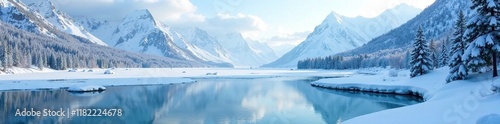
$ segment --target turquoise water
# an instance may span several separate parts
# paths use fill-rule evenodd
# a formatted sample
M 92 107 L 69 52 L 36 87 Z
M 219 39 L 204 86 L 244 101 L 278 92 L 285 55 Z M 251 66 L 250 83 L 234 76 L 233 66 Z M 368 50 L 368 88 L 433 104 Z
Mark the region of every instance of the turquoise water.
M 309 83 L 316 79 L 309 79 L 267 78 L 269 79 L 198 79 L 197 83 L 166 85 L 138 86 L 127 86 L 107 87 L 106 92 L 84 93 L 70 93 L 64 90 L 13 91 L 6 91 L 0 92 L 0 119 L 1 123 L 88 123 L 95 124 L 118 123 L 129 123 L 133 124 L 144 123 L 170 123 L 177 124 L 206 123 L 210 124 L 223 123 L 329 123 L 335 123 L 370 113 L 419 103 L 419 99 L 407 96 L 355 92 L 337 91 L 311 87 Z M 16 112 L 21 112 L 25 109 L 43 112 L 43 110 L 64 110 L 66 116 L 16 116 Z M 79 111 L 81 116 L 71 115 L 71 111 Z M 91 109 L 85 114 L 81 113 L 82 109 Z M 109 110 L 105 114 L 101 113 L 104 109 Z M 97 111 L 101 111 L 100 115 Z

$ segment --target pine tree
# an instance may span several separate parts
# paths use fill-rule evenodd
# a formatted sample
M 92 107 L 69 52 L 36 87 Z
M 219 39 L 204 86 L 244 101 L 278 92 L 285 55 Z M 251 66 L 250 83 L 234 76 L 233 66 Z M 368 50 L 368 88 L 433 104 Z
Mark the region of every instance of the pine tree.
M 439 61 L 438 60 L 437 49 L 436 44 L 434 40 L 430 40 L 429 46 L 431 58 L 432 65 L 431 68 L 438 68 Z
M 404 66 L 405 69 L 410 69 L 411 68 L 410 64 L 411 60 L 411 56 L 410 51 L 406 51 L 405 53 L 404 64 L 403 62 Z
M 30 68 L 32 65 L 32 61 L 31 57 L 32 59 L 32 54 L 30 52 L 26 52 L 25 59 L 26 62 L 25 63 L 26 65 L 25 66 L 26 68 Z
M 456 24 L 455 23 L 455 28 L 454 35 L 453 33 L 454 38 L 452 41 L 452 47 L 450 53 L 451 57 L 448 65 L 450 69 L 449 75 L 447 77 L 447 82 L 450 82 L 456 80 L 464 80 L 467 75 L 467 69 L 465 65 L 465 63 L 462 59 L 462 56 L 464 52 L 465 46 L 466 48 L 467 43 L 464 39 L 466 27 L 465 21 L 465 17 L 463 13 L 464 12 L 459 12 L 458 18 Z
M 3 56 L 2 65 L 3 63 L 2 67 L 3 65 L 3 71 L 6 72 L 8 71 L 8 67 L 9 69 L 12 65 L 12 54 L 11 50 L 12 51 L 10 47 L 7 45 L 7 41 L 4 41 L 2 47 L 3 45 L 3 54 L 4 52 Z
M 445 43 L 443 43 L 441 47 L 440 61 L 439 66 L 439 67 L 443 67 L 448 65 L 449 59 L 448 55 L 448 51 Z
M 496 0 L 472 0 L 472 4 L 471 9 L 475 10 L 478 14 L 472 17 L 467 26 L 466 37 L 466 41 L 470 43 L 465 51 L 464 55 L 462 59 L 466 62 L 466 66 L 473 72 L 479 72 L 481 69 L 486 68 L 493 66 L 493 77 L 498 76 L 497 67 L 497 53 L 500 52 L 500 13 L 500 1 Z
M 42 55 L 38 55 L 37 58 L 38 56 L 38 61 L 37 65 L 40 70 L 43 70 L 44 68 L 44 63 L 45 63 Z
M 425 38 L 424 31 L 423 33 L 422 27 L 419 27 L 418 32 L 417 30 L 416 38 L 413 44 L 413 49 L 411 55 L 411 63 L 410 61 L 411 66 L 410 70 L 411 72 L 410 76 L 413 77 L 425 74 L 432 70 L 432 61 L 430 58 L 430 51 L 426 43 Z
M 430 52 L 431 58 L 430 56 L 431 60 L 431 64 L 432 62 L 431 67 L 433 69 L 438 68 L 439 64 L 438 56 L 436 52 L 433 52 L 431 49 Z
M 2 52 L 2 53 L 1 57 L 2 55 L 2 60 L 0 60 L 1 61 L 3 70 L 2 71 L 6 72 L 7 68 L 7 60 L 8 62 L 7 57 L 7 51 L 8 53 L 7 49 L 7 45 L 6 42 L 2 42 L 2 49 L 3 47 Z
M 20 52 L 18 47 L 16 43 L 12 49 L 12 53 L 13 61 L 12 59 L 13 66 L 17 67 L 21 67 L 21 59 L 22 61 L 21 56 L 21 52 Z

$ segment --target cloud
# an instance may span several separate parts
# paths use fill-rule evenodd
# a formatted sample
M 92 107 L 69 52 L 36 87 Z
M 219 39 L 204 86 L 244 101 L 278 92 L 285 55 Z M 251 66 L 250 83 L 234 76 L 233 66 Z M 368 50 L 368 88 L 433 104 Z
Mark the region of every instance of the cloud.
M 260 17 L 252 15 L 247 15 L 239 13 L 239 14 L 234 15 L 224 14 L 218 14 L 214 17 L 208 18 L 201 24 L 199 26 L 209 31 L 214 33 L 214 35 L 220 35 L 228 33 L 239 32 L 248 37 L 254 37 L 251 35 L 257 35 L 257 32 L 267 30 L 267 25 Z
M 432 3 L 436 1 L 434 0 L 399 0 L 403 3 L 407 3 L 407 4 L 415 6 L 415 7 L 423 9 L 427 7 Z
M 349 10 L 336 10 L 336 11 L 344 13 L 350 13 L 350 15 L 346 15 L 346 16 L 353 17 L 357 16 L 370 17 L 375 17 L 384 11 L 400 4 L 405 3 L 409 5 L 413 6 L 417 8 L 423 9 L 435 1 L 436 0 L 363 0 L 359 1 L 350 3 L 347 3 L 347 6 L 353 6 L 357 8 L 359 8 L 354 10 L 356 12 L 343 12 Z

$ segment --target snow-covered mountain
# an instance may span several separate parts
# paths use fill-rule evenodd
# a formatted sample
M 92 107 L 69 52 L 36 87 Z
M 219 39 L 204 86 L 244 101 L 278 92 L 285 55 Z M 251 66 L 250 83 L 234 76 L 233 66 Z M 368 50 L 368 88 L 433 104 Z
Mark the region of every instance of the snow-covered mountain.
M 248 44 L 257 55 L 260 56 L 261 59 L 268 62 L 271 62 L 277 59 L 278 58 L 275 52 L 274 51 L 267 43 L 254 40 L 247 40 L 247 42 Z M 260 65 L 264 64 L 266 63 L 263 63 Z
M 17 28 L 31 32 L 39 34 L 51 35 L 52 36 L 54 35 L 45 27 L 40 25 L 44 25 L 48 26 L 48 22 L 42 18 L 43 19 L 33 20 L 37 18 L 36 17 L 35 15 L 29 13 L 29 10 L 27 6 L 22 3 L 18 1 L 6 0 L 0 0 L 0 17 L 2 21 L 8 24 L 10 24 Z
M 106 42 L 109 46 L 129 51 L 161 56 L 183 60 L 204 62 L 211 65 L 229 67 L 231 66 L 227 60 L 221 58 L 225 56 L 220 57 L 216 56 L 208 51 L 200 45 L 196 45 L 185 39 L 183 35 L 180 34 L 172 28 L 156 20 L 152 15 L 149 10 L 136 10 L 129 14 L 120 21 L 99 20 L 97 19 L 85 17 L 79 17 L 78 20 L 94 34 L 101 39 Z M 191 37 L 192 38 L 196 39 L 196 36 Z
M 29 5 L 30 9 L 35 12 L 39 14 L 43 18 L 47 20 L 47 21 L 58 29 L 67 33 L 71 34 L 88 39 L 94 43 L 101 45 L 106 45 L 105 43 L 98 38 L 91 34 L 82 27 L 79 23 L 74 21 L 70 16 L 56 9 L 52 3 L 49 1 L 41 0 L 33 3 Z
M 59 11 L 48 1 L 37 1 L 29 6 L 25 5 L 25 4 L 18 0 L 0 0 L 0 19 L 4 22 L 13 26 L 20 29 L 38 34 L 61 38 L 68 40 L 75 40 L 87 43 L 93 43 L 101 45 L 107 45 L 103 43 L 103 42 L 86 31 L 68 16 L 65 14 Z M 73 35 L 68 37 L 67 33 Z
M 277 60 L 264 66 L 267 67 L 295 67 L 298 61 L 303 59 L 317 57 L 326 56 L 350 50 L 361 46 L 377 36 L 381 35 L 399 26 L 417 15 L 422 10 L 405 4 L 401 4 L 391 9 L 387 10 L 376 17 L 372 18 L 357 17 L 353 18 L 345 17 L 333 12 L 328 15 L 321 24 L 316 27 L 312 33 L 308 35 L 307 39 Z
M 362 54 L 368 54 L 376 52 L 379 54 L 389 54 L 394 52 L 394 50 L 403 49 L 408 49 L 412 42 L 415 38 L 416 31 L 420 25 L 424 29 L 425 35 L 427 39 L 443 39 L 443 38 L 451 35 L 453 31 L 454 24 L 457 19 L 458 11 L 463 11 L 467 18 L 474 13 L 470 8 L 471 2 L 468 0 L 436 0 L 434 3 L 424 10 L 417 16 L 406 23 L 395 29 L 385 34 L 375 38 L 363 46 L 340 54 L 341 55 L 346 56 Z
M 240 33 L 233 33 L 222 36 L 215 38 L 210 35 L 207 31 L 194 27 L 196 28 L 187 28 L 179 30 L 179 31 L 188 43 L 194 46 L 194 47 L 203 50 L 200 52 L 196 52 L 196 50 L 192 50 L 195 55 L 205 60 L 216 62 L 224 62 L 231 63 L 238 66 L 259 66 L 266 63 L 274 60 L 277 58 L 274 52 L 266 43 L 262 43 L 258 41 L 250 40 L 245 39 Z
M 88 31 L 92 34 L 106 43 L 108 40 L 112 39 L 111 35 L 118 25 L 123 20 L 110 20 L 98 19 L 90 17 L 84 17 L 81 16 L 73 18 L 76 20 Z M 108 44 L 109 46 L 113 46 L 114 45 Z
M 273 61 L 276 57 L 276 56 L 272 50 L 267 44 L 256 41 L 247 40 L 239 33 L 230 33 L 223 36 L 216 37 L 224 49 L 228 51 L 230 58 L 235 66 L 259 66 L 266 63 Z
M 232 62 L 227 51 L 220 45 L 218 40 L 208 34 L 206 31 L 196 27 L 197 28 L 191 28 L 183 29 L 179 30 L 179 32 L 185 39 L 187 41 L 194 47 L 191 48 L 196 48 L 194 52 L 196 56 L 205 60 L 215 62 L 221 62 L 232 63 Z
M 210 36 L 203 30 L 197 28 L 182 30 L 182 35 L 172 28 L 156 20 L 148 10 L 138 10 L 128 14 L 122 21 L 116 21 L 102 20 L 86 17 L 81 17 L 77 18 L 86 28 L 90 29 L 90 32 L 106 42 L 110 46 L 125 50 L 175 58 L 184 60 L 197 61 L 205 61 L 208 63 L 214 64 L 218 63 L 224 66 L 231 62 L 225 50 L 221 48 L 216 39 Z
M 179 59 L 195 61 L 199 59 L 190 52 L 182 49 L 190 46 L 186 45 L 184 39 L 177 33 L 172 30 L 172 29 L 156 20 L 155 19 L 148 10 L 137 10 L 127 15 L 116 27 L 108 37 L 101 37 L 108 45 L 113 47 L 130 51 L 162 56 Z

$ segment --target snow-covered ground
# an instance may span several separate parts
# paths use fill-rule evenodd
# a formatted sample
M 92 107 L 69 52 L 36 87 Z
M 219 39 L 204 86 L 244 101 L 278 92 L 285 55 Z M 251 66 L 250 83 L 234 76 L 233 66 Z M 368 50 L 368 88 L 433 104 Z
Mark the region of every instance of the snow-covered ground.
M 382 70 L 377 72 L 366 74 L 366 71 L 358 71 L 364 73 L 359 75 L 355 75 L 345 78 L 340 78 L 322 79 L 312 83 L 312 85 L 329 88 L 342 89 L 353 89 L 367 91 L 389 93 L 396 93 L 405 94 L 410 92 L 419 93 L 423 96 L 426 101 L 422 103 L 404 107 L 382 111 L 358 117 L 348 120 L 342 123 L 376 123 L 384 124 L 388 123 L 392 124 L 403 123 L 437 123 L 441 124 L 450 123 L 457 124 L 488 123 L 492 122 L 496 123 L 500 123 L 500 94 L 492 91 L 492 84 L 498 84 L 500 78 L 491 79 L 491 73 L 472 75 L 470 79 L 463 81 L 457 81 L 446 84 L 445 79 L 449 70 L 445 68 L 441 68 L 424 75 L 413 78 L 409 78 L 407 70 L 399 72 L 397 77 L 391 75 L 388 70 Z
M 82 87 L 91 85 L 106 86 L 129 85 L 143 85 L 160 84 L 183 83 L 195 82 L 194 79 L 207 78 L 239 78 L 243 79 L 262 78 L 285 77 L 298 77 L 296 76 L 311 77 L 319 76 L 323 77 L 346 76 L 354 74 L 354 71 L 335 71 L 313 70 L 299 70 L 277 69 L 252 69 L 248 68 L 244 69 L 218 68 L 123 68 L 111 69 L 115 74 L 103 74 L 107 69 L 93 69 L 89 73 L 89 69 L 85 69 L 59 71 L 51 70 L 39 71 L 35 69 L 25 69 L 17 68 L 11 70 L 16 74 L 0 74 L 0 90 L 14 90 L 37 89 L 52 89 L 65 88 L 75 86 Z

